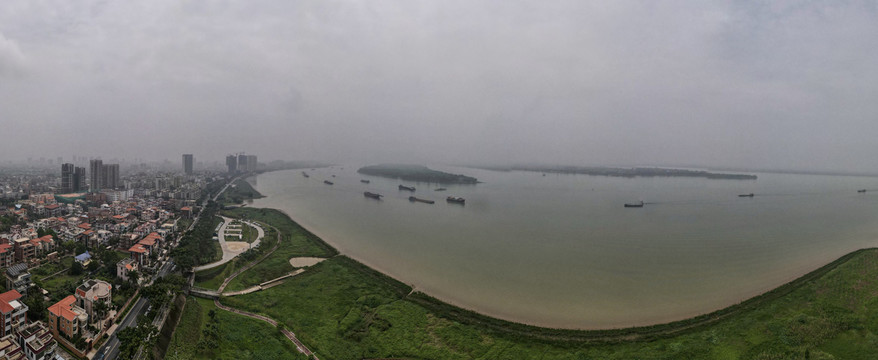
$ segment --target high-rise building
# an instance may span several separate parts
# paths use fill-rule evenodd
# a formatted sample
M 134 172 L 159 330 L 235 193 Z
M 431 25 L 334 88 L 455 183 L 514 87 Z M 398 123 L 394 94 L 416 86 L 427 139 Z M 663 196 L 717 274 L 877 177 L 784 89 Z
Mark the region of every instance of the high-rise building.
M 63 163 L 61 171 L 61 192 L 65 194 L 74 192 L 75 166 L 71 163 Z
M 237 169 L 240 172 L 246 172 L 250 169 L 248 169 L 247 161 L 248 159 L 247 155 L 243 154 L 238 154 L 237 159 L 238 160 Z
M 72 187 L 74 192 L 78 192 L 85 191 L 87 186 L 86 177 L 86 171 L 85 167 L 75 167 L 74 171 L 73 182 Z
M 185 174 L 187 175 L 191 175 L 193 174 L 194 166 L 194 158 L 193 154 L 184 154 L 182 155 L 183 163 L 183 169 Z
M 255 155 L 248 155 L 247 158 L 247 171 L 256 171 L 257 169 L 257 156 Z
M 101 190 L 103 181 L 104 180 L 103 171 L 104 168 L 102 160 L 98 159 L 92 159 L 89 163 L 90 167 L 89 172 L 89 192 L 98 192 Z
M 119 168 L 119 164 L 109 164 L 103 165 L 102 176 L 102 189 L 115 189 L 119 187 L 120 181 Z
M 237 170 L 237 157 L 234 155 L 228 155 L 226 159 L 226 164 L 228 168 L 228 172 L 233 175 Z

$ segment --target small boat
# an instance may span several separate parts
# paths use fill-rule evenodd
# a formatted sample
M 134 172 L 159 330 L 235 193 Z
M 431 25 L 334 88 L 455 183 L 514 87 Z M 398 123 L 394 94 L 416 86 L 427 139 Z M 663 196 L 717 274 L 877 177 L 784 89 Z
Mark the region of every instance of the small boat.
M 755 194 L 754 193 L 750 193 L 748 194 L 741 194 L 737 196 L 740 197 L 751 197 L 751 198 L 755 196 Z
M 421 199 L 413 196 L 411 196 L 407 199 L 412 202 L 419 202 L 429 204 L 433 204 L 436 202 L 432 200 Z
M 310 177 L 308 173 L 307 175 L 307 173 L 303 171 L 302 174 L 305 178 L 309 178 Z
M 448 189 L 444 188 L 438 188 L 433 191 L 445 191 Z
M 641 208 L 644 206 L 644 202 L 642 201 L 641 201 L 637 203 L 625 203 L 624 206 L 626 208 Z
M 368 192 L 364 192 L 364 196 L 368 198 L 370 198 L 380 200 L 380 198 L 384 195 L 382 195 L 375 193 Z
M 868 191 L 865 189 L 860 189 L 862 190 L 858 190 L 858 193 L 865 193 Z
M 370 180 L 362 179 L 361 178 L 360 182 L 363 183 L 369 184 L 370 182 Z
M 405 185 L 399 185 L 399 190 L 402 190 L 414 192 L 416 190 L 415 187 L 403 186 Z
M 331 175 L 332 178 L 333 176 L 333 178 L 337 176 L 335 175 Z
M 465 199 L 461 197 L 449 196 L 445 199 L 448 203 L 465 204 Z
M 334 183 L 328 180 L 324 180 L 323 182 L 328 185 L 334 185 Z

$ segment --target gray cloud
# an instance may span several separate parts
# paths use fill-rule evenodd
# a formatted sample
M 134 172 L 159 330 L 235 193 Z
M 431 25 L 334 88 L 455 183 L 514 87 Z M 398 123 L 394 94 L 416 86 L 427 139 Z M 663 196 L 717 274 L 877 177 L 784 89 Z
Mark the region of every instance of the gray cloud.
M 13 58 L 21 69 L 25 53 L 30 76 L 0 83 L 0 118 L 6 128 L 24 133 L 42 133 L 47 139 L 40 148 L 30 147 L 28 137 L 18 137 L 0 146 L 6 157 L 53 156 L 75 153 L 113 157 L 176 158 L 185 151 L 202 159 L 216 159 L 228 152 L 245 150 L 265 158 L 308 158 L 334 161 L 545 162 L 580 164 L 684 164 L 878 171 L 878 161 L 870 156 L 878 129 L 876 97 L 878 93 L 878 24 L 875 5 L 867 2 L 804 3 L 633 1 L 595 2 L 422 1 L 216 2 L 37 2 L 13 0 L 0 6 L 0 72 Z
M 25 58 L 18 45 L 13 41 L 9 39 L 0 32 L 0 78 L 3 78 L 21 75 L 25 67 Z

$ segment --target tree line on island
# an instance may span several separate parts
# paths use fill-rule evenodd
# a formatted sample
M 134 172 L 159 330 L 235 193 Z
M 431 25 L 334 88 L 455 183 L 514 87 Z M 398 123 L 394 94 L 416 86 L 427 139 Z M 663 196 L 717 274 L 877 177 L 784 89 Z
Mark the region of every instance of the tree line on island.
M 417 165 L 383 164 L 361 167 L 357 172 L 361 174 L 390 178 L 399 179 L 407 181 L 446 184 L 476 184 L 480 182 L 476 178 L 459 174 L 453 174 L 431 169 L 425 166 Z

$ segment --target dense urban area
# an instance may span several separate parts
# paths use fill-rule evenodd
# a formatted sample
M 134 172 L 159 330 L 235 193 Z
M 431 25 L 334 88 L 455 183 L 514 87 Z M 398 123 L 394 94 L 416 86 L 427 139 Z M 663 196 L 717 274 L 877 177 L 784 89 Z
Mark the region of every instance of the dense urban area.
M 0 283 L 0 359 L 148 358 L 168 317 L 174 297 L 187 284 L 183 276 L 195 266 L 221 260 L 223 256 L 218 241 L 198 241 L 215 238 L 219 224 L 213 214 L 223 206 L 214 202 L 237 203 L 235 198 L 216 199 L 225 189 L 248 185 L 240 179 L 261 170 L 289 166 L 281 162 L 260 165 L 255 155 L 236 154 L 227 156 L 225 164 L 196 164 L 193 154 L 184 154 L 181 163 L 105 163 L 100 159 L 73 156 L 72 161 L 66 163 L 62 158 L 2 164 L 0 171 L 0 268 L 4 269 L 6 281 Z M 256 232 L 238 225 L 238 238 Z M 201 222 L 198 214 L 208 214 Z

